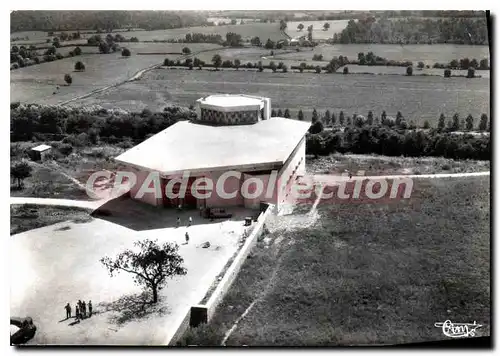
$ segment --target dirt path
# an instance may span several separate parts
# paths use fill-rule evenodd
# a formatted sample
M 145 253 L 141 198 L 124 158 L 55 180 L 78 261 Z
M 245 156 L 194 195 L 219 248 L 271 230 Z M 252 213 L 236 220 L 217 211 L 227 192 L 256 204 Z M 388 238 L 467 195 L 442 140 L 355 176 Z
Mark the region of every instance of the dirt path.
M 147 72 L 161 67 L 164 63 L 158 63 L 160 64 L 155 64 L 148 67 L 140 70 L 131 77 L 125 80 L 120 82 L 103 88 L 97 89 L 85 94 L 62 102 L 58 103 L 58 105 L 65 105 L 71 102 L 87 98 L 96 94 L 104 92 L 122 85 L 126 83 L 138 80 Z M 175 59 L 175 61 L 184 59 L 189 58 L 201 53 L 213 51 L 220 51 L 220 48 L 211 49 L 205 50 L 200 51 L 186 55 L 182 55 Z

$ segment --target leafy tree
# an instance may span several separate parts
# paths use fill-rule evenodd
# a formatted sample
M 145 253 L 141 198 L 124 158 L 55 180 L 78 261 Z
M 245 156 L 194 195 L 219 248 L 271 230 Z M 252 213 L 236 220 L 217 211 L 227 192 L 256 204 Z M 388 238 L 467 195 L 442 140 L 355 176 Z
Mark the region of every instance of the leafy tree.
M 447 78 L 451 77 L 451 70 L 449 69 L 445 69 L 444 72 L 444 77 Z
M 445 127 L 445 116 L 442 112 L 439 118 L 438 124 L 438 128 L 439 130 L 443 130 Z
M 80 47 L 76 47 L 73 52 L 74 52 L 75 55 L 78 56 L 82 54 L 82 51 Z
M 276 72 L 277 68 L 276 64 L 272 61 L 271 61 L 269 65 L 270 69 L 274 72 Z
M 21 160 L 23 161 L 14 162 L 11 166 L 10 174 L 12 178 L 17 180 L 17 185 L 19 189 L 22 188 L 24 179 L 25 179 L 31 176 L 32 167 L 29 165 L 27 161 Z
M 419 69 L 423 69 L 425 66 L 424 62 L 420 61 L 417 66 Z
M 319 120 L 313 123 L 309 129 L 309 133 L 313 134 L 317 134 L 323 131 L 324 127 L 322 122 Z
M 457 113 L 456 112 L 453 116 L 452 126 L 451 129 L 455 131 L 458 131 L 460 128 L 459 114 Z
M 472 131 L 474 126 L 473 127 L 473 122 L 474 120 L 471 114 L 469 114 L 466 119 L 466 128 L 468 131 Z
M 331 119 L 331 114 L 329 110 L 327 109 L 324 116 L 323 120 L 326 126 L 330 125 Z
M 261 46 L 262 44 L 259 37 L 255 36 L 257 37 L 253 37 L 251 40 L 251 44 L 255 46 Z
M 320 66 L 316 66 L 315 68 L 315 72 L 319 74 L 320 72 L 321 74 L 321 67 Z
M 257 67 L 259 71 L 259 72 L 263 72 L 264 68 L 262 63 L 263 62 L 259 61 Z
M 184 55 L 188 55 L 192 52 L 191 51 L 188 47 L 184 47 L 182 50 L 182 52 Z
M 323 138 L 318 134 L 310 134 L 312 135 L 308 135 L 306 142 L 306 152 L 310 154 L 313 154 L 315 158 L 319 158 L 317 157 L 324 152 L 325 148 L 325 143 Z M 313 127 L 311 126 L 310 130 Z
M 271 117 L 276 117 L 277 115 L 275 109 L 272 109 L 271 113 Z
M 234 62 L 234 67 L 238 70 L 241 65 L 241 61 L 239 59 L 235 59 Z
M 272 40 L 268 38 L 268 39 L 264 47 L 267 49 L 271 49 L 275 48 L 275 44 Z
M 306 70 L 307 64 L 305 62 L 301 62 L 299 67 L 299 71 L 302 73 L 305 68 Z
M 399 111 L 398 110 L 396 117 L 396 123 L 395 121 L 396 126 L 400 126 L 400 125 L 403 120 L 403 116 L 401 112 Z
M 345 121 L 344 116 L 344 112 L 342 111 L 340 111 L 339 118 L 339 123 L 342 127 L 343 126 Z
M 301 22 L 297 27 L 298 31 L 302 31 L 304 28 L 304 26 Z
M 349 74 L 349 72 L 348 67 L 344 67 L 343 70 L 343 74 Z
M 288 71 L 288 68 L 284 63 L 282 67 L 282 72 L 285 73 Z
M 324 31 L 326 31 L 330 28 L 330 24 L 329 23 L 325 23 L 323 26 Z
M 285 109 L 284 116 L 286 118 L 290 118 L 291 116 L 289 110 L 290 109 Z
M 387 115 L 385 110 L 384 110 L 381 115 L 382 124 L 384 124 L 385 120 L 387 119 Z
M 481 61 L 480 59 L 479 65 L 479 69 L 483 70 L 487 70 L 489 67 L 488 63 L 488 59 L 482 59 Z
M 346 125 L 349 126 L 353 125 L 352 124 L 351 118 L 349 117 L 347 117 Z
M 135 283 L 152 292 L 153 296 L 152 304 L 158 302 L 158 291 L 164 288 L 168 278 L 172 278 L 176 276 L 185 275 L 187 271 L 183 264 L 184 260 L 178 253 L 178 245 L 167 242 L 160 245 L 154 240 L 144 239 L 134 243 L 137 251 L 128 249 L 121 253 L 113 260 L 109 257 L 104 257 L 99 260 L 107 269 L 111 277 L 118 272 L 124 271 L 133 275 Z
M 312 116 L 312 121 L 314 124 L 317 120 L 318 122 L 318 114 L 316 109 L 313 109 Z
M 281 109 L 279 109 L 277 113 L 278 118 L 279 117 L 283 117 L 283 113 Z
M 332 113 L 331 121 L 332 125 L 335 125 L 336 123 L 336 117 L 335 113 Z
M 430 128 L 430 124 L 428 120 L 425 120 L 423 126 L 424 129 L 428 129 Z
M 100 53 L 102 53 L 106 54 L 110 52 L 110 47 L 107 42 L 102 41 L 104 42 L 100 42 L 98 46 L 99 48 Z
M 484 113 L 483 113 L 480 118 L 479 129 L 479 131 L 485 131 L 487 128 L 488 118 L 486 114 Z
M 64 77 L 64 81 L 69 85 L 73 84 L 72 83 L 72 78 L 70 74 L 65 74 Z
M 406 69 L 406 72 L 407 76 L 412 76 L 413 72 L 413 68 L 412 66 L 408 66 Z
M 470 67 L 475 68 L 473 69 L 477 69 L 479 66 L 479 64 L 476 59 L 472 59 L 470 62 Z
M 217 71 L 219 67 L 220 67 L 222 63 L 222 59 L 220 55 L 219 54 L 215 54 L 212 58 L 212 62 Z
M 83 62 L 79 61 L 77 62 L 76 63 L 74 67 L 76 71 L 84 71 L 85 69 L 85 64 L 84 66 Z
M 369 125 L 373 125 L 373 112 L 371 111 L 368 112 L 367 120 L 367 124 Z
M 127 57 L 131 56 L 131 51 L 127 48 L 123 48 L 122 52 L 122 56 Z
M 57 51 L 56 47 L 52 46 L 50 47 L 46 50 L 44 54 L 47 55 L 55 55 L 56 51 Z
M 298 112 L 298 120 L 299 120 L 303 121 L 304 119 L 304 115 L 302 110 L 300 109 Z
M 471 67 L 468 70 L 467 74 L 467 78 L 474 78 L 475 76 L 475 69 Z
M 19 48 L 18 47 L 14 45 L 13 47 L 12 45 L 11 52 L 15 53 L 19 52 Z

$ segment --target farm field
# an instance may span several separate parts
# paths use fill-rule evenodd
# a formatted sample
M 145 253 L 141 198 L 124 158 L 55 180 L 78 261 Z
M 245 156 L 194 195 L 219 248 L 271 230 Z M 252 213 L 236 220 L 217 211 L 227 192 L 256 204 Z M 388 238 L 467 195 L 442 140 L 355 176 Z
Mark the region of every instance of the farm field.
M 248 23 L 250 24 L 236 25 L 210 26 L 203 26 L 172 29 L 164 30 L 142 31 L 113 31 L 114 34 L 119 33 L 127 38 L 132 37 L 136 37 L 141 41 L 165 40 L 172 39 L 184 39 L 186 34 L 191 33 L 220 34 L 224 39 L 227 32 L 233 32 L 241 35 L 243 39 L 247 38 L 249 39 L 255 36 L 259 37 L 261 41 L 265 41 L 269 38 L 274 41 L 276 41 L 284 38 L 283 34 L 279 31 L 279 23 Z
M 417 76 L 390 76 L 299 73 L 283 73 L 225 70 L 221 71 L 173 69 L 162 68 L 148 72 L 140 80 L 128 83 L 88 98 L 71 103 L 75 106 L 101 105 L 108 108 L 121 108 L 132 111 L 139 111 L 146 107 L 153 111 L 163 110 L 164 106 L 173 104 L 184 106 L 194 105 L 195 101 L 202 96 L 217 93 L 241 93 L 270 97 L 273 109 L 290 109 L 292 117 L 296 117 L 298 109 L 302 109 L 308 120 L 314 108 L 321 112 L 328 110 L 337 114 L 342 110 L 346 116 L 356 113 L 366 115 L 371 109 L 377 117 L 384 109 L 388 116 L 396 116 L 397 111 L 401 111 L 407 120 L 420 124 L 427 120 L 436 126 L 440 114 L 444 113 L 448 119 L 457 111 L 463 118 L 470 113 L 477 119 L 482 113 L 490 114 L 490 80 L 483 78 L 472 79 Z
M 220 345 L 224 334 L 253 302 L 253 306 L 226 341 L 226 346 L 315 346 L 395 344 L 444 340 L 446 336 L 433 324 L 447 320 L 474 320 L 483 327 L 476 329 L 476 336 L 490 336 L 490 306 L 490 210 L 489 177 L 476 177 L 469 179 L 423 179 L 414 181 L 414 192 L 410 201 L 383 205 L 369 204 L 351 204 L 319 205 L 318 216 L 311 227 L 300 228 L 305 215 L 295 214 L 284 218 L 278 226 L 268 223 L 270 232 L 254 249 L 208 327 L 214 332 L 190 341 L 192 345 Z
M 301 36 L 307 36 L 307 30 L 308 26 L 313 25 L 313 39 L 320 40 L 331 39 L 335 33 L 339 33 L 346 28 L 347 24 L 349 20 L 326 20 L 324 21 L 296 21 L 288 22 L 287 25 L 286 33 L 293 38 Z M 298 32 L 297 27 L 301 22 L 304 26 L 304 30 Z M 326 22 L 330 24 L 330 28 L 326 31 L 323 30 L 323 26 Z
M 11 77 L 11 103 L 15 101 L 46 104 L 57 104 L 73 98 L 107 86 L 115 84 L 130 78 L 140 70 L 156 64 L 162 64 L 166 55 L 133 55 L 127 58 L 121 57 L 121 52 L 102 55 L 86 54 L 78 56 L 18 69 L 10 72 Z M 181 44 L 158 44 L 162 46 L 152 45 L 154 51 L 161 47 L 163 51 L 174 52 L 180 52 Z M 193 52 L 212 48 L 216 48 L 220 46 L 209 44 L 192 44 L 190 47 Z M 78 61 L 82 61 L 86 67 L 86 72 L 74 72 L 74 64 Z M 65 73 L 70 73 L 74 79 L 71 86 L 65 86 L 63 79 Z M 82 47 L 84 54 L 89 50 L 97 51 L 97 47 Z M 146 44 L 136 44 L 138 47 L 130 46 L 130 48 L 147 48 Z M 57 94 L 53 94 L 59 84 L 60 88 Z M 66 47 L 65 50 L 70 51 L 74 47 Z
M 385 74 L 395 74 L 402 75 L 406 74 L 406 67 L 384 66 L 368 66 L 350 65 L 346 65 L 350 73 L 362 73 Z M 419 69 L 414 66 L 413 75 L 415 76 L 422 75 L 426 75 L 439 76 L 444 77 L 444 69 L 431 68 L 427 68 Z M 476 76 L 481 76 L 481 78 L 490 78 L 490 70 L 476 70 L 475 73 Z M 451 70 L 452 75 L 460 75 L 467 76 L 467 70 Z M 344 67 L 342 67 L 337 70 L 337 72 L 342 72 Z
M 364 44 L 352 44 L 344 45 L 340 44 L 332 45 L 325 44 L 315 47 L 313 52 L 294 52 L 284 55 L 276 56 L 276 59 L 290 59 L 302 61 L 311 61 L 314 54 L 321 54 L 328 61 L 340 55 L 348 57 L 351 60 L 357 60 L 358 53 L 362 52 L 366 54 L 371 51 L 376 55 L 385 58 L 389 60 L 418 62 L 421 61 L 432 66 L 435 62 L 442 63 L 448 63 L 455 59 L 467 58 L 471 59 L 474 58 L 478 61 L 484 58 L 489 58 L 489 50 L 488 46 L 450 45 L 443 44 L 437 45 L 404 45 Z

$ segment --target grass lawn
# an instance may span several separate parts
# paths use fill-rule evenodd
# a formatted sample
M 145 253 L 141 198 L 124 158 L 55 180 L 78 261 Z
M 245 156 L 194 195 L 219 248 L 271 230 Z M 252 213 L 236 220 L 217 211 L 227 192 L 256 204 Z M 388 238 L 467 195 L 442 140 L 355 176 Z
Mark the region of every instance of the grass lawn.
M 303 109 L 306 119 L 310 119 L 314 107 L 321 113 L 328 109 L 338 116 L 342 109 L 347 117 L 355 113 L 366 115 L 370 109 L 378 116 L 385 110 L 388 116 L 396 116 L 397 111 L 401 111 L 405 118 L 421 125 L 426 120 L 436 127 L 441 112 L 449 119 L 457 112 L 464 118 L 470 113 L 477 119 L 483 112 L 489 115 L 490 105 L 490 88 L 489 79 L 483 78 L 473 79 L 414 76 L 380 76 L 355 74 L 345 75 L 340 74 L 288 73 L 224 70 L 218 72 L 205 70 L 166 69 L 162 68 L 148 72 L 141 79 L 79 101 L 71 104 L 86 106 L 97 104 L 108 108 L 119 107 L 130 110 L 140 110 L 147 107 L 153 111 L 162 110 L 168 103 L 184 106 L 194 105 L 195 101 L 202 96 L 217 93 L 243 93 L 270 97 L 274 110 L 290 108 L 292 117 L 296 117 L 299 109 Z
M 17 234 L 34 229 L 55 224 L 62 222 L 71 220 L 76 223 L 85 222 L 92 220 L 87 210 L 67 207 L 43 206 L 23 205 L 10 205 L 11 219 L 11 235 Z
M 326 20 L 324 21 L 297 21 L 287 22 L 287 28 L 286 30 L 287 34 L 293 38 L 301 36 L 307 36 L 308 32 L 307 31 L 308 26 L 313 25 L 313 39 L 317 40 L 322 39 L 331 39 L 335 33 L 341 33 L 346 27 L 349 20 Z M 323 30 L 323 26 L 326 22 L 330 24 L 330 28 L 326 31 Z M 301 22 L 304 26 L 304 29 L 302 31 L 298 31 L 297 27 Z
M 471 323 L 476 322 L 484 326 L 477 330 L 477 336 L 490 336 L 490 177 L 476 177 L 468 179 L 415 180 L 414 193 L 409 202 L 386 205 L 351 205 L 319 206 L 319 220 L 309 228 L 285 228 L 276 230 L 256 247 L 220 307 L 209 328 L 214 331 L 208 344 L 220 344 L 223 335 L 252 302 L 258 298 L 253 307 L 227 340 L 227 345 L 267 346 L 396 344 L 446 339 L 441 329 L 435 327 L 433 323 L 447 321 Z
M 83 47 L 83 55 L 40 64 L 14 70 L 10 72 L 10 82 L 11 102 L 19 101 L 24 102 L 46 104 L 56 104 L 123 81 L 130 78 L 139 71 L 150 66 L 163 63 L 166 56 L 162 54 L 154 55 L 134 55 L 134 48 L 144 52 L 181 52 L 181 44 L 161 44 L 161 51 L 156 44 L 138 44 L 126 43 L 122 47 L 130 47 L 132 51 L 132 57 L 122 57 L 120 52 L 105 54 L 87 53 L 88 47 Z M 189 47 L 193 53 L 202 50 L 220 47 L 212 44 L 190 44 Z M 74 66 L 77 61 L 82 61 L 86 67 L 85 72 L 74 72 Z M 73 82 L 69 87 L 64 83 L 64 76 L 67 72 L 73 77 Z M 71 51 L 74 47 L 68 47 L 63 50 Z M 180 56 L 174 56 L 170 59 L 174 59 Z M 56 90 L 57 85 L 61 88 Z

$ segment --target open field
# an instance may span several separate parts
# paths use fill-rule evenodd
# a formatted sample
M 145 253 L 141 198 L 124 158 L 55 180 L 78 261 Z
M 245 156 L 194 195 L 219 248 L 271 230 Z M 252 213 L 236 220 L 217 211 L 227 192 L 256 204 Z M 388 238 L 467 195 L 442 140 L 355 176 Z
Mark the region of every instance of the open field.
M 406 67 L 386 66 L 370 66 L 350 65 L 346 65 L 350 73 L 369 73 L 376 74 L 399 75 L 406 75 Z M 431 68 L 427 68 L 419 69 L 414 66 L 413 75 L 416 76 L 422 75 L 439 76 L 444 77 L 444 69 Z M 481 76 L 481 78 L 490 78 L 490 70 L 476 70 L 475 73 L 476 76 Z M 451 70 L 452 75 L 463 76 L 467 76 L 467 70 Z M 340 67 L 337 71 L 342 72 L 344 67 Z
M 326 20 L 324 21 L 297 21 L 287 22 L 287 26 L 286 33 L 293 38 L 301 36 L 307 36 L 308 32 L 307 31 L 308 26 L 313 25 L 313 40 L 331 39 L 335 33 L 339 33 L 346 28 L 347 24 L 349 20 Z M 301 22 L 304 26 L 304 30 L 298 32 L 297 27 Z M 323 26 L 326 22 L 330 24 L 330 28 L 326 31 L 323 30 Z
M 467 58 L 471 59 L 474 58 L 478 61 L 484 58 L 489 58 L 489 50 L 488 46 L 457 45 L 438 44 L 440 45 L 404 45 L 364 44 L 352 44 L 344 45 L 340 44 L 332 45 L 324 44 L 314 48 L 313 52 L 294 52 L 284 55 L 276 56 L 276 59 L 286 59 L 302 61 L 311 61 L 314 54 L 322 54 L 325 60 L 329 61 L 334 57 L 341 55 L 347 57 L 351 60 L 357 60 L 358 53 L 362 52 L 366 54 L 371 51 L 376 55 L 390 60 L 401 61 L 411 61 L 416 63 L 421 61 L 432 66 L 435 62 L 442 63 L 448 63 L 455 59 Z
M 447 337 L 433 323 L 451 320 L 484 325 L 476 330 L 476 336 L 490 336 L 490 210 L 489 177 L 467 179 L 444 179 L 414 180 L 414 193 L 410 201 L 386 205 L 364 204 L 319 205 L 318 219 L 310 228 L 300 228 L 300 224 L 293 225 L 293 220 L 301 221 L 297 215 L 284 217 L 281 225 L 276 228 L 269 224 L 271 234 L 258 244 L 223 301 L 210 325 L 210 330 L 216 330 L 210 340 L 198 344 L 219 345 L 223 335 L 251 304 L 256 302 L 226 341 L 227 346 L 315 346 L 393 344 L 442 340 Z
M 175 228 L 176 212 L 160 211 L 155 208 L 125 200 L 119 202 L 112 210 L 113 216 L 77 222 L 67 221 L 11 236 L 10 251 L 11 261 L 24 261 L 11 270 L 11 294 L 10 312 L 12 316 L 31 316 L 37 328 L 36 336 L 28 344 L 159 345 L 165 344 L 172 335 L 189 308 L 201 300 L 216 277 L 238 248 L 238 241 L 244 228 L 242 214 L 232 220 L 213 222 L 198 219 L 194 214 L 194 225 L 189 227 L 190 241 L 188 245 L 183 244 L 186 228 Z M 133 242 L 146 238 L 158 239 L 159 243 L 172 242 L 180 245 L 179 252 L 187 269 L 187 275 L 169 280 L 166 288 L 159 292 L 160 299 L 157 305 L 145 305 L 140 295 L 142 289 L 134 284 L 132 276 L 126 273 L 121 273 L 112 278 L 98 260 L 105 255 L 113 256 L 132 246 Z M 73 319 L 65 319 L 64 305 L 69 302 L 73 308 L 78 299 L 87 301 L 92 299 L 94 315 L 75 324 Z M 191 212 L 184 212 L 179 215 L 184 223 Z M 209 240 L 211 246 L 204 249 L 199 245 Z
M 195 101 L 202 96 L 217 93 L 244 93 L 254 95 L 260 95 L 271 98 L 273 109 L 290 109 L 292 117 L 296 117 L 297 110 L 302 108 L 308 120 L 314 108 L 321 112 L 328 110 L 337 114 L 342 110 L 346 116 L 356 113 L 366 115 L 370 109 L 378 116 L 384 109 L 388 116 L 396 116 L 397 111 L 401 111 L 407 120 L 414 120 L 416 124 L 423 124 L 425 119 L 436 125 L 440 114 L 444 113 L 448 119 L 457 111 L 463 118 L 470 113 L 477 119 L 482 113 L 490 113 L 490 95 L 489 80 L 484 78 L 471 79 L 461 78 L 387 76 L 298 73 L 281 73 L 227 70 L 220 72 L 204 70 L 158 69 L 149 72 L 139 81 L 132 82 L 71 104 L 77 106 L 85 106 L 97 104 L 110 108 L 119 107 L 128 110 L 139 111 L 146 107 L 152 110 L 162 110 L 165 105 L 173 104 L 185 106 L 194 105 Z
M 19 101 L 33 103 L 56 104 L 107 86 L 118 83 L 130 78 L 140 70 L 156 64 L 162 64 L 166 55 L 148 55 L 140 56 L 133 53 L 131 57 L 122 57 L 120 52 L 103 55 L 85 54 L 79 56 L 40 64 L 11 71 L 11 102 Z M 123 47 L 138 48 L 151 48 L 155 51 L 159 50 L 167 52 L 180 52 L 181 44 L 162 44 L 158 46 L 153 43 L 151 47 L 141 44 L 131 44 L 127 44 Z M 219 47 L 218 45 L 208 44 L 190 44 L 191 52 Z M 78 61 L 82 61 L 86 67 L 85 72 L 74 72 L 74 64 Z M 70 73 L 74 79 L 71 86 L 65 86 L 63 78 L 65 73 Z M 53 94 L 59 84 L 60 90 L 55 94 Z M 83 47 L 85 53 L 89 47 Z M 68 47 L 68 52 L 74 47 Z M 172 59 L 180 56 L 171 56 Z M 150 51 L 145 49 L 144 53 Z
M 349 154 L 342 154 L 336 153 L 328 156 L 315 158 L 312 156 L 306 156 L 306 167 L 308 174 L 329 174 L 340 175 L 348 171 L 355 175 L 360 171 L 364 171 L 364 176 L 388 175 L 411 174 L 465 173 L 476 172 L 490 171 L 490 161 L 458 160 L 449 159 L 441 157 L 392 157 L 373 155 Z

